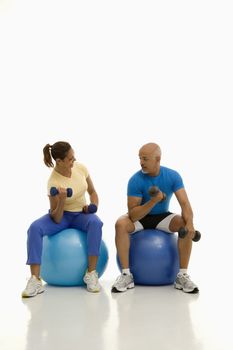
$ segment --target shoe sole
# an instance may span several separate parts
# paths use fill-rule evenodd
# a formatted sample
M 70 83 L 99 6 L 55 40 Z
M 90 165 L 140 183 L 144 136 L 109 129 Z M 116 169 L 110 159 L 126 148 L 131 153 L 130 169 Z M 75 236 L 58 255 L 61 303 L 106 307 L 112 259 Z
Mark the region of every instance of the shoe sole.
M 134 283 L 132 283 L 130 284 L 125 288 L 119 289 L 115 288 L 117 287 L 112 287 L 112 290 L 110 290 L 114 293 L 119 293 L 127 291 L 129 289 L 133 289 L 135 287 Z
M 89 281 L 85 281 L 83 278 L 83 281 L 86 285 L 88 293 L 89 292 L 96 293 L 100 292 L 100 287 L 95 288 L 97 289 L 92 289 L 87 286 L 87 282 Z
M 22 298 L 30 298 L 35 296 L 39 294 L 41 294 L 46 290 L 41 290 L 39 291 L 38 291 L 34 294 L 33 295 L 29 295 L 25 293 L 22 293 Z
M 96 289 L 95 291 L 91 290 L 86 290 L 90 293 L 96 294 L 100 292 L 99 290 L 97 291 Z
M 91 293 L 99 293 L 100 291 L 100 289 L 92 290 L 87 288 L 87 291 Z
M 182 285 L 176 283 L 175 285 L 174 283 L 174 288 L 180 290 L 181 290 L 186 293 L 195 294 L 199 292 L 199 289 L 196 287 L 193 289 L 192 290 L 183 288 Z

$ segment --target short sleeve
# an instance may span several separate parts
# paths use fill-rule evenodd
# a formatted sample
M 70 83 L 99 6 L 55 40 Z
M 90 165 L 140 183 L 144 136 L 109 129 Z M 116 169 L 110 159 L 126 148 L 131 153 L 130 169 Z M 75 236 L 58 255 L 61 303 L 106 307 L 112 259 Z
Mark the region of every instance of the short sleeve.
M 172 180 L 173 178 L 172 184 L 172 188 L 173 192 L 175 192 L 182 188 L 184 188 L 184 185 L 183 180 L 181 176 L 177 171 L 173 171 Z
M 77 167 L 84 175 L 86 179 L 89 175 L 88 169 L 83 164 L 79 163 L 74 163 L 76 164 L 73 166 Z
M 134 175 L 133 178 L 132 176 L 128 182 L 127 191 L 127 196 L 141 197 L 142 199 L 143 195 L 142 190 L 141 191 L 141 186 L 140 186 L 138 178 Z

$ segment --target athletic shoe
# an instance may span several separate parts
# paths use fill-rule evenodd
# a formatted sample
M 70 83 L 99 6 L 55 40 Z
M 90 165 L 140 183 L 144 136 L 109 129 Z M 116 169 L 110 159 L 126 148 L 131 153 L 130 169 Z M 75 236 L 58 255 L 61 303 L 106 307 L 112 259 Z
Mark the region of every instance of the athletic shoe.
M 33 276 L 31 276 L 27 283 L 27 285 L 25 289 L 22 293 L 22 297 L 31 297 L 35 296 L 44 292 L 44 290 L 45 290 L 41 280 L 41 279 L 36 278 L 33 274 Z
M 130 289 L 134 288 L 134 284 L 133 275 L 131 274 L 126 274 L 124 273 L 119 276 L 118 277 L 112 287 L 112 290 L 111 290 L 113 293 L 124 292 L 128 289 Z
M 85 282 L 87 286 L 87 290 L 90 292 L 91 292 L 95 293 L 100 291 L 100 285 L 98 281 L 98 273 L 94 270 L 95 271 L 88 272 L 88 271 L 86 272 L 84 277 L 83 280 Z
M 199 291 L 198 287 L 191 281 L 189 275 L 185 273 L 184 274 L 180 273 L 178 273 L 175 281 L 174 286 L 177 289 L 182 290 L 187 293 L 198 293 Z

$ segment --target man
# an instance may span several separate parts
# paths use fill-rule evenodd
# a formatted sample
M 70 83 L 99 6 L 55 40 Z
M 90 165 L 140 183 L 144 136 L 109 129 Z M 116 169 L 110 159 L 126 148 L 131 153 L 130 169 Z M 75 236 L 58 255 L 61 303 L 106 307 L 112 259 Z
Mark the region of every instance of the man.
M 130 234 L 134 233 L 143 229 L 159 229 L 171 233 L 177 232 L 184 227 L 187 231 L 186 237 L 178 239 L 178 248 L 180 264 L 180 270 L 175 280 L 174 287 L 188 293 L 196 293 L 199 291 L 197 286 L 191 281 L 187 272 L 192 246 L 192 240 L 196 234 L 193 222 L 193 212 L 180 175 L 174 170 L 164 167 L 160 165 L 161 157 L 161 150 L 158 144 L 153 143 L 149 143 L 142 146 L 139 151 L 139 155 L 141 170 L 135 173 L 129 180 L 127 193 L 128 197 L 128 214 L 121 216 L 116 223 L 116 234 L 115 238 L 118 257 L 123 271 L 112 286 L 112 292 L 122 292 L 134 287 L 134 283 L 133 276 L 130 271 L 129 262 Z M 181 208 L 181 215 L 174 214 L 168 211 L 169 203 L 174 192 Z

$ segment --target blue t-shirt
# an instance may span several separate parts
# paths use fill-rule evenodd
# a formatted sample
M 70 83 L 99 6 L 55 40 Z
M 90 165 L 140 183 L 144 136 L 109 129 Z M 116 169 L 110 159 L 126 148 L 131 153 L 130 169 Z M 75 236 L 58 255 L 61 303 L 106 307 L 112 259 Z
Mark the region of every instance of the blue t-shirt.
M 151 176 L 142 172 L 141 170 L 137 172 L 129 179 L 127 191 L 127 195 L 130 196 L 138 197 L 142 198 L 141 206 L 142 205 L 151 199 L 148 191 L 151 186 L 155 186 L 159 187 L 160 191 L 166 194 L 166 200 L 160 202 L 155 205 L 148 214 L 158 214 L 163 213 L 168 211 L 170 200 L 174 192 L 184 187 L 183 181 L 181 177 L 177 171 L 168 168 L 160 165 L 160 171 L 159 175 L 155 176 Z

